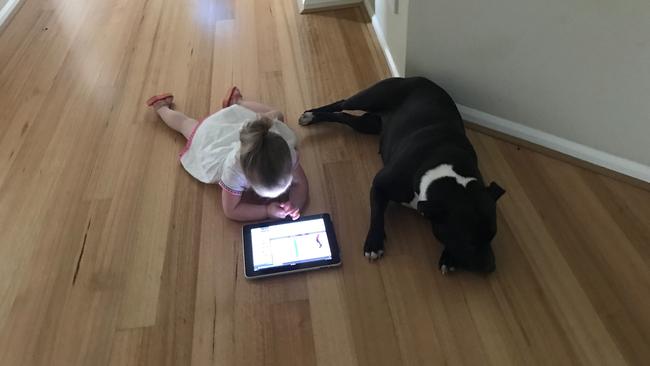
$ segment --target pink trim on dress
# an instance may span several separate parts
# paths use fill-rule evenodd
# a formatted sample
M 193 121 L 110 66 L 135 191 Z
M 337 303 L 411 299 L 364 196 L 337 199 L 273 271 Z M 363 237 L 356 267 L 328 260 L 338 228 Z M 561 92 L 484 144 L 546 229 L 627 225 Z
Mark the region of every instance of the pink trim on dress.
M 185 145 L 179 154 L 179 159 L 189 150 L 195 134 L 198 128 L 203 122 L 207 117 L 205 117 L 197 123 L 197 124 L 192 131 Z
M 238 196 L 241 196 L 243 193 L 243 191 L 237 191 L 227 186 L 224 182 L 220 180 L 218 183 L 219 186 L 224 190 L 230 193 L 231 194 Z

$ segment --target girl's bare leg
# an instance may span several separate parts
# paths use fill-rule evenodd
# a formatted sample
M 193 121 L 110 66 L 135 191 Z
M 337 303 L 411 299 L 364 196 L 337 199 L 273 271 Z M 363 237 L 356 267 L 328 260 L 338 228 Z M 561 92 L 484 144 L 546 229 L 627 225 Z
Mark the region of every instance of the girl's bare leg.
M 269 117 L 278 119 L 284 122 L 284 117 L 282 113 L 271 107 L 267 105 L 257 102 L 248 100 L 244 100 L 239 90 L 240 89 L 235 89 L 231 98 L 232 104 L 237 104 L 259 114 L 272 114 Z
M 273 111 L 276 109 L 258 102 L 241 99 L 241 100 L 237 101 L 236 104 L 261 114 Z
M 156 112 L 169 127 L 184 135 L 185 139 L 189 139 L 196 126 L 198 125 L 198 121 L 187 116 L 180 112 L 169 109 L 170 103 L 166 100 L 161 100 L 153 105 L 153 107 Z
M 268 106 L 257 102 L 252 101 L 248 101 L 241 99 L 237 104 L 253 111 L 259 114 L 264 115 L 269 118 L 278 120 L 283 122 L 285 121 L 283 113 L 272 108 Z

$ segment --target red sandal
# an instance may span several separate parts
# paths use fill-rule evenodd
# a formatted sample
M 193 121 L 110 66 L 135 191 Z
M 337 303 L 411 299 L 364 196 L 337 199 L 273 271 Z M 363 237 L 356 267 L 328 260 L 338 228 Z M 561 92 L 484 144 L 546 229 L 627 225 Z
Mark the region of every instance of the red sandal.
M 164 94 L 156 95 L 151 97 L 146 101 L 146 105 L 150 107 L 151 107 L 156 103 L 159 101 L 164 100 L 170 98 L 173 100 L 173 95 L 170 93 L 162 93 Z M 171 100 L 170 103 L 171 105 Z
M 232 99 L 234 95 L 235 92 L 239 90 L 237 86 L 233 86 L 229 88 L 225 98 L 222 101 L 222 108 L 226 108 L 232 105 Z

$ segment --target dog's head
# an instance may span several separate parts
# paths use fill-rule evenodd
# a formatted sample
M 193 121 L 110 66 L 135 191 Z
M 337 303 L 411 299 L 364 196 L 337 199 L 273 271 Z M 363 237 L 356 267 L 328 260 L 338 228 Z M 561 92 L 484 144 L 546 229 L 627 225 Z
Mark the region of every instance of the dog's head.
M 449 193 L 443 198 L 418 202 L 418 211 L 430 220 L 432 224 L 434 235 L 445 247 L 445 257 L 446 265 L 477 272 L 489 273 L 495 271 L 495 260 L 491 245 L 492 240 L 496 233 L 496 201 L 506 192 L 497 184 L 493 182 L 486 188 L 476 182 L 463 189 L 460 185 L 458 190 Z M 429 193 L 428 197 L 435 197 Z M 434 189 L 431 185 L 428 189 Z

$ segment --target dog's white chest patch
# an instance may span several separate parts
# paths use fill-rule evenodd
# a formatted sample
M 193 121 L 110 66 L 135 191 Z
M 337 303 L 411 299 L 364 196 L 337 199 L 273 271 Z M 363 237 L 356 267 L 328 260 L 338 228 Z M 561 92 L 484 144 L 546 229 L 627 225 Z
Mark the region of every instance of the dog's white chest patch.
M 409 207 L 413 209 L 417 210 L 417 205 L 419 201 L 419 198 L 417 194 L 415 192 L 414 195 L 413 199 L 409 202 L 403 202 L 402 205 L 406 206 L 404 207 Z
M 430 184 L 439 179 L 447 177 L 454 178 L 458 184 L 463 186 L 464 188 L 472 181 L 477 179 L 473 177 L 464 177 L 458 174 L 453 170 L 453 166 L 449 164 L 441 164 L 435 168 L 428 170 L 421 178 L 419 186 L 420 194 L 414 193 L 413 199 L 409 202 L 403 202 L 402 205 L 412 208 L 417 210 L 417 206 L 418 202 L 427 200 L 427 190 Z

